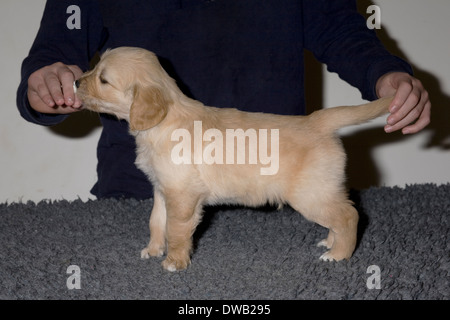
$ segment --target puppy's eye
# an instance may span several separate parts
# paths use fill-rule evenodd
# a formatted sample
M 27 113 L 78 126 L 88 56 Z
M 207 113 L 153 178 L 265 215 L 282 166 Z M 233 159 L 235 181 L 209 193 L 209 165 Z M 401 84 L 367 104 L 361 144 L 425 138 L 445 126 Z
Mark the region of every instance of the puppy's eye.
M 99 79 L 102 84 L 108 84 L 108 81 L 102 76 L 100 76 Z

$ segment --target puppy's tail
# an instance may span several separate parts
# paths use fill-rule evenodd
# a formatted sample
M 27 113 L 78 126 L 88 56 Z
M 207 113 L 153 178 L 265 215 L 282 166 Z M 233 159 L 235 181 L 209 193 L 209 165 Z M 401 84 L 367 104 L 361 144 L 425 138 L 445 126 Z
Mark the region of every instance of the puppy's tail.
M 320 130 L 327 133 L 331 133 L 343 127 L 363 123 L 381 116 L 389 112 L 389 107 L 394 97 L 388 97 L 386 98 L 382 98 L 366 104 L 353 106 L 343 106 L 320 110 L 315 112 L 310 115 L 312 120 L 317 124 L 316 128 L 320 128 Z

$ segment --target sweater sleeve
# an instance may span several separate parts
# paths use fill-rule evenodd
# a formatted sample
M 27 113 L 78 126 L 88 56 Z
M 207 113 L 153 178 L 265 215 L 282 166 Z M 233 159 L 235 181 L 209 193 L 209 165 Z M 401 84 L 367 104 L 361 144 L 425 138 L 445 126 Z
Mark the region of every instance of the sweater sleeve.
M 377 80 L 383 75 L 389 72 L 397 71 L 413 73 L 411 66 L 403 60 L 389 53 L 377 37 L 375 31 L 367 28 L 365 18 L 357 12 L 355 0 L 341 0 L 337 1 L 321 0 L 304 0 L 304 22 L 305 48 L 313 52 L 317 59 L 327 65 L 327 69 L 331 72 L 336 72 L 341 78 L 359 89 L 364 99 L 373 100 L 377 98 L 375 88 Z
M 105 37 L 100 11 L 97 1 L 83 0 L 48 0 L 45 7 L 39 30 L 27 57 L 23 60 L 21 71 L 21 80 L 17 92 L 17 106 L 22 117 L 28 121 L 38 124 L 50 126 L 59 123 L 69 115 L 49 114 L 40 113 L 31 108 L 27 97 L 28 79 L 33 72 L 45 66 L 58 62 L 73 65 L 77 65 L 84 71 L 88 69 L 90 61 L 100 47 Z

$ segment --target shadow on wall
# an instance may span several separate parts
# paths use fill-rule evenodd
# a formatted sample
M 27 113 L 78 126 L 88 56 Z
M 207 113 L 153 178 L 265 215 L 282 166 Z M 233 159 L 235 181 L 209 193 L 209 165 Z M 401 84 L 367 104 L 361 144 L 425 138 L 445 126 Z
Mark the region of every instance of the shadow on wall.
M 65 120 L 61 123 L 54 126 L 48 128 L 52 133 L 63 136 L 69 138 L 82 138 L 86 137 L 97 128 L 101 127 L 101 123 L 98 114 L 87 110 L 83 110 L 72 114 Z

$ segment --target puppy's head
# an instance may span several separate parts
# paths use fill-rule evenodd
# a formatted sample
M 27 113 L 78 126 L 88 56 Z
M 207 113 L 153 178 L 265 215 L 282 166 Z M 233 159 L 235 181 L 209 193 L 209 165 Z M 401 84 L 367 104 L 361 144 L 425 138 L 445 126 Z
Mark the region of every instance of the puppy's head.
M 154 54 L 144 49 L 127 47 L 120 47 L 105 52 L 94 69 L 84 74 L 77 82 L 77 94 L 81 99 L 85 108 L 96 112 L 112 114 L 118 118 L 127 120 L 130 125 L 130 129 L 140 131 L 149 129 L 159 124 L 165 117 L 172 102 L 170 91 L 173 86 L 173 81 L 162 68 Z

